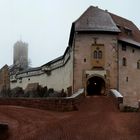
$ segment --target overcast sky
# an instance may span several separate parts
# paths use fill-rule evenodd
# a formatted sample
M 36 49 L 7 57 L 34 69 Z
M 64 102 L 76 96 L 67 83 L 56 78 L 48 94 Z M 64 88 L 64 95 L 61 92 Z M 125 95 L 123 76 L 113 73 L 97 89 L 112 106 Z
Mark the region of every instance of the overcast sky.
M 72 22 L 76 20 L 90 5 L 97 6 L 102 9 L 106 9 L 110 12 L 126 18 L 132 21 L 140 28 L 140 9 L 139 11 L 140 1 L 138 0 L 0 0 L 0 68 L 5 64 L 11 65 L 13 62 L 13 46 L 16 41 L 21 40 L 29 44 L 29 57 L 31 60 L 33 68 L 34 67 L 42 65 L 47 62 L 59 56 L 63 55 L 64 51 L 67 46 Z

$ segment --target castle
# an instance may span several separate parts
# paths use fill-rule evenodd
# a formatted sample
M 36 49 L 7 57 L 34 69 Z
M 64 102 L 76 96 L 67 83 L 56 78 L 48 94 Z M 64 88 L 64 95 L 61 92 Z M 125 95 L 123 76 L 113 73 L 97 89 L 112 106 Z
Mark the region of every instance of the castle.
M 14 45 L 14 53 L 13 57 L 14 55 L 13 61 L 13 65 L 20 68 L 20 69 L 24 69 L 28 68 L 28 44 L 24 42 L 20 41 L 17 41 Z
M 81 88 L 85 88 L 85 96 L 98 95 L 107 95 L 111 89 L 116 89 L 123 95 L 124 99 L 124 104 L 132 106 L 138 106 L 138 101 L 140 98 L 140 88 L 139 84 L 140 78 L 140 31 L 133 22 L 119 16 L 113 14 L 105 10 L 100 9 L 97 7 L 90 6 L 76 21 L 72 23 L 68 46 L 65 52 L 62 56 L 51 61 L 41 66 L 36 68 L 32 68 L 19 72 L 15 74 L 11 74 L 10 79 L 10 83 L 11 89 L 17 87 L 21 87 L 25 90 L 29 83 L 39 83 L 43 87 L 53 88 L 56 90 L 61 90 L 62 88 L 66 91 L 69 96 L 76 91 Z

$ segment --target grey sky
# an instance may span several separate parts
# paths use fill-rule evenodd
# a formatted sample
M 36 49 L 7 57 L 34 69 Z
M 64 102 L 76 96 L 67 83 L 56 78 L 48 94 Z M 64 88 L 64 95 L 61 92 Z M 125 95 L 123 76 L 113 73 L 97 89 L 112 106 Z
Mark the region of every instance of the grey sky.
M 29 44 L 29 57 L 32 62 L 32 66 L 39 66 L 57 57 L 62 55 L 66 48 L 68 43 L 69 35 L 72 22 L 76 20 L 90 5 L 97 6 L 102 9 L 106 9 L 111 12 L 118 15 L 126 18 L 132 21 L 140 28 L 140 10 L 139 8 L 140 4 L 140 0 L 81 0 L 0 0 L 0 68 L 5 64 L 11 65 L 13 62 L 13 46 L 15 42 L 21 39 Z

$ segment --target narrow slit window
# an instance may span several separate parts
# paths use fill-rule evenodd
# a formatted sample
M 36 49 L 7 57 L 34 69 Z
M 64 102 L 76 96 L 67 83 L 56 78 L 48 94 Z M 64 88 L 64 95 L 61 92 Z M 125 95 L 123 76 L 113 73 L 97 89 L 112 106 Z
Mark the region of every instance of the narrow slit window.
M 137 69 L 140 69 L 140 60 L 138 60 L 137 63 Z
M 127 65 L 127 61 L 125 57 L 123 57 L 122 61 L 122 65 L 125 66 Z
M 84 62 L 86 62 L 86 58 L 84 58 Z
M 126 77 L 126 82 L 128 82 L 128 77 Z

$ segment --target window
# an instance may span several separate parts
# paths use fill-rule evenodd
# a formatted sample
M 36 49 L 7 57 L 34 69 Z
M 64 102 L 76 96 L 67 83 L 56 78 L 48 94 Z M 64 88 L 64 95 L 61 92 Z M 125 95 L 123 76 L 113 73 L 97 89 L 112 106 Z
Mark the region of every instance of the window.
M 86 62 L 86 58 L 84 58 L 84 62 Z
M 95 50 L 94 53 L 94 59 L 102 59 L 102 51 Z
M 94 51 L 94 58 L 97 59 L 97 51 Z
M 126 77 L 126 82 L 128 82 L 128 77 Z
M 140 69 L 140 60 L 138 60 L 137 63 L 137 69 Z
M 89 74 L 86 74 L 86 78 L 87 78 Z
M 98 54 L 98 58 L 101 59 L 102 57 L 102 51 L 99 51 Z
M 130 28 L 124 27 L 124 31 L 126 35 L 127 34 L 129 36 L 133 35 L 132 34 L 132 30 Z
M 122 50 L 125 51 L 126 51 L 126 46 L 123 42 L 122 46 Z
M 122 61 L 122 65 L 125 66 L 127 65 L 127 61 L 125 57 L 123 57 Z
M 135 49 L 132 49 L 133 54 L 135 51 Z

